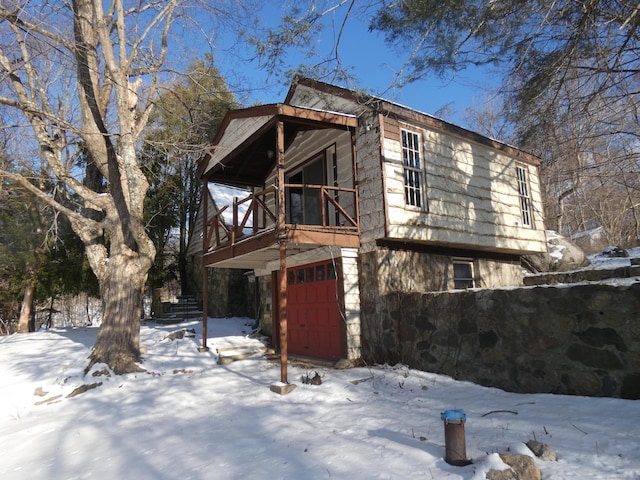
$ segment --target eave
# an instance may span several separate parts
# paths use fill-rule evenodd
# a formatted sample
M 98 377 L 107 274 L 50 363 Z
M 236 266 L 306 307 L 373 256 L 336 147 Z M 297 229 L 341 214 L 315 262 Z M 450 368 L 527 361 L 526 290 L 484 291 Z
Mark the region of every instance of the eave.
M 239 186 L 261 186 L 276 164 L 276 126 L 281 121 L 284 126 L 284 145 L 285 151 L 300 131 L 311 130 L 356 128 L 359 120 L 353 115 L 313 109 L 303 108 L 282 104 L 273 104 L 231 111 L 227 114 L 209 150 L 201 162 L 198 173 L 199 177 L 207 181 Z

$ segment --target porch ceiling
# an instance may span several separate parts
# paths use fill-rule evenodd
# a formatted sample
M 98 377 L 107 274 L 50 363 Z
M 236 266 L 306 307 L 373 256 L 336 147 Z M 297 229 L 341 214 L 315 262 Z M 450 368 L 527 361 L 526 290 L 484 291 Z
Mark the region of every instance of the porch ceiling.
M 281 120 L 284 124 L 284 153 L 300 131 L 332 128 L 337 129 L 356 128 L 358 121 L 355 116 L 341 113 L 296 107 L 280 104 L 276 104 L 231 111 L 227 114 L 210 150 L 205 156 L 200 166 L 199 175 L 209 181 L 240 186 L 263 186 L 268 173 L 275 167 L 277 149 L 276 138 L 277 123 Z
M 240 256 L 230 256 L 232 252 L 225 252 L 224 250 L 216 251 L 204 256 L 204 263 L 206 267 L 241 269 L 264 269 L 269 262 L 274 262 L 279 260 L 279 245 L 275 244 L 268 247 L 250 252 Z M 291 256 L 318 248 L 318 245 L 292 244 L 287 244 L 287 256 Z M 228 258 L 225 258 L 225 253 L 227 253 Z

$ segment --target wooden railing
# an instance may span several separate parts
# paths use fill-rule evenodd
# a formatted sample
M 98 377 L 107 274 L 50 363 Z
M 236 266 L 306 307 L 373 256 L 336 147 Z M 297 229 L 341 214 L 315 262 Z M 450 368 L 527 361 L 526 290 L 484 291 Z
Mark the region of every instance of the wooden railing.
M 233 245 L 242 238 L 254 235 L 264 231 L 274 229 L 277 225 L 277 187 L 271 187 L 254 193 L 243 199 L 234 198 L 232 204 L 224 207 L 214 214 L 206 224 L 204 230 L 206 251 L 210 252 L 218 248 Z M 304 192 L 310 190 L 317 191 L 320 209 L 320 222 L 312 225 L 344 231 L 358 232 L 356 189 L 321 185 L 299 184 L 285 184 L 287 199 L 292 188 Z M 231 223 L 225 222 L 224 217 L 229 208 L 231 208 Z
M 355 212 L 356 198 L 356 190 L 352 188 L 337 187 L 325 185 L 299 184 L 286 184 L 285 186 L 288 191 L 292 189 L 304 190 L 316 190 L 318 195 L 320 210 L 320 225 L 324 227 L 334 227 L 338 228 L 342 227 L 358 229 L 358 225 Z M 340 202 L 340 196 L 348 196 L 354 213 L 350 215 Z M 329 219 L 329 204 L 335 208 L 335 215 L 334 219 Z M 342 199 L 343 203 L 347 203 Z

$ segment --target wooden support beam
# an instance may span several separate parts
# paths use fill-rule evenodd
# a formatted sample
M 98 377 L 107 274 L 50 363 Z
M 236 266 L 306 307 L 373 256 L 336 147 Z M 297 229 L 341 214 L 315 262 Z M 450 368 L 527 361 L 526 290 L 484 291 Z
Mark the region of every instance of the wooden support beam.
M 277 198 L 277 206 L 278 216 L 277 227 L 279 247 L 278 305 L 279 326 L 280 334 L 280 348 L 281 354 L 280 358 L 281 368 L 281 385 L 289 386 L 287 369 L 288 355 L 287 320 L 287 274 L 286 270 L 287 266 L 286 258 L 287 244 L 286 225 L 285 202 L 285 179 L 284 156 L 284 122 L 278 121 L 276 130 L 277 164 L 277 183 L 278 187 Z M 276 391 L 281 394 L 289 393 L 293 388 L 272 388 L 272 391 Z
M 202 269 L 202 301 L 203 305 L 202 332 L 202 346 L 198 348 L 198 352 L 206 352 L 210 349 L 207 346 L 208 311 L 208 269 L 204 261 L 204 254 L 207 250 L 209 245 L 209 239 L 206 233 L 206 227 L 208 220 L 208 206 L 209 200 L 208 183 L 205 179 L 203 183 L 203 190 L 201 195 L 203 206 L 203 216 L 202 220 L 203 224 L 203 246 Z

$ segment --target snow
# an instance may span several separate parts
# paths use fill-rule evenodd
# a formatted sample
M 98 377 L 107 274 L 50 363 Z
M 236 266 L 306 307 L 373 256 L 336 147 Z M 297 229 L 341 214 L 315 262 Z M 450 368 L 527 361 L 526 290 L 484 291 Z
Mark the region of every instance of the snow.
M 233 205 L 234 199 L 243 200 L 249 196 L 251 192 L 245 189 L 225 185 L 213 182 L 208 183 L 209 192 L 218 209 L 222 210 L 225 206 L 227 209 L 223 211 L 222 216 L 225 224 L 229 225 L 233 224 Z M 244 217 L 250 204 L 246 202 L 238 205 L 238 215 L 241 220 Z
M 251 336 L 250 319 L 229 318 L 209 320 L 207 344 L 212 350 L 199 354 L 201 324 L 194 320 L 171 326 L 142 324 L 141 335 L 145 372 L 118 376 L 92 375 L 106 367 L 97 365 L 84 377 L 83 371 L 98 328 L 69 328 L 0 337 L 0 478 L 7 479 L 340 479 L 483 479 L 490 468 L 505 468 L 496 452 L 530 453 L 524 443 L 532 438 L 550 445 L 558 455 L 557 462 L 536 461 L 544 479 L 640 479 L 640 401 L 541 394 L 514 394 L 396 365 L 380 365 L 342 370 L 293 363 L 288 366 L 288 380 L 297 387 L 288 395 L 279 395 L 268 388 L 280 381 L 280 365 L 262 353 L 227 364 L 218 364 L 216 349 L 262 347 L 260 340 Z M 467 455 L 474 463 L 461 468 L 445 463 L 443 410 L 464 409 L 467 419 L 465 425 Z M 97 387 L 72 397 L 66 397 L 79 385 L 103 382 Z M 303 384 L 300 378 L 317 373 L 322 376 L 322 385 Z M 167 335 L 183 329 L 195 329 L 195 335 L 171 340 Z M 34 395 L 39 388 L 45 396 Z

